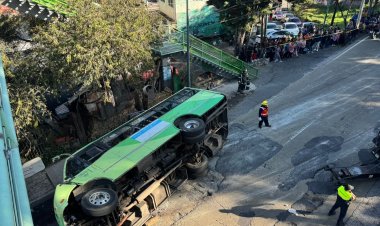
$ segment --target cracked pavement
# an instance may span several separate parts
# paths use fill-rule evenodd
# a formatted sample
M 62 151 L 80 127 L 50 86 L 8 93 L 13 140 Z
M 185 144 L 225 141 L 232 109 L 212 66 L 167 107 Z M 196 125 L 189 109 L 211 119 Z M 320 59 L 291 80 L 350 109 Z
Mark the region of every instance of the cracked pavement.
M 372 139 L 380 128 L 380 41 L 361 38 L 346 47 L 331 47 L 312 54 L 289 60 L 283 63 L 272 63 L 260 69 L 260 76 L 254 83 L 257 88 L 246 95 L 236 96 L 230 102 L 229 114 L 230 130 L 228 139 L 222 151 L 210 161 L 207 176 L 183 184 L 176 193 L 162 204 L 147 225 L 184 225 L 242 225 L 335 225 L 338 216 L 328 218 L 327 213 L 335 201 L 336 193 L 336 185 L 329 172 L 322 170 L 325 165 L 332 163 L 338 166 L 348 166 L 365 161 L 372 161 L 369 152 Z M 358 200 L 351 204 L 345 220 L 347 225 L 380 225 L 380 182 L 377 178 L 369 180 L 352 180 Z M 257 129 L 257 114 L 260 102 L 268 98 L 272 128 Z M 218 89 L 231 95 L 236 87 L 227 85 Z M 291 208 L 297 211 L 297 216 L 287 211 Z

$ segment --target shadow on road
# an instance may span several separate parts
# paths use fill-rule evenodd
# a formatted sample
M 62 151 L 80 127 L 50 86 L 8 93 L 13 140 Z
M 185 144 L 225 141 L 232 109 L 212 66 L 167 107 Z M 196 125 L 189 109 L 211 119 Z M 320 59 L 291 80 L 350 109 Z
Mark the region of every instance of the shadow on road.
M 286 210 L 276 209 L 270 209 L 256 208 L 252 206 L 248 205 L 243 205 L 245 206 L 239 206 L 233 207 L 230 209 L 220 209 L 219 212 L 224 213 L 229 213 L 234 214 L 241 217 L 250 218 L 256 217 L 261 218 L 267 218 L 276 219 L 279 221 L 286 221 L 287 218 L 293 214 L 291 213 Z M 300 216 L 301 217 L 311 213 L 310 211 L 300 210 L 296 210 L 299 217 Z

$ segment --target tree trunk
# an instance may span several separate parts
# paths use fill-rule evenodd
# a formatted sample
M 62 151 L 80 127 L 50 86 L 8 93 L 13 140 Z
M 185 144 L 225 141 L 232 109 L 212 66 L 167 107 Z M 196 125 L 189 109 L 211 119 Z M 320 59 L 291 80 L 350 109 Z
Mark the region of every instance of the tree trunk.
M 243 28 L 239 28 L 238 30 L 237 39 L 237 56 L 241 56 L 240 55 L 242 51 L 242 48 L 244 43 L 245 37 L 246 32 L 245 31 Z
M 330 26 L 333 26 L 334 24 L 335 17 L 339 2 L 338 4 L 338 0 L 336 0 L 334 4 L 334 12 L 332 17 Z
M 337 2 L 337 4 L 341 13 L 341 15 L 344 20 L 344 30 L 346 30 L 347 24 L 347 17 L 345 17 L 341 6 L 339 2 Z
M 263 18 L 263 25 L 264 23 L 263 28 L 263 33 L 264 31 L 263 36 L 266 37 L 267 29 L 267 19 L 268 15 L 264 15 Z
M 135 107 L 137 111 L 142 111 L 143 109 L 141 98 L 141 97 L 140 93 L 136 90 L 135 89 L 134 93 Z

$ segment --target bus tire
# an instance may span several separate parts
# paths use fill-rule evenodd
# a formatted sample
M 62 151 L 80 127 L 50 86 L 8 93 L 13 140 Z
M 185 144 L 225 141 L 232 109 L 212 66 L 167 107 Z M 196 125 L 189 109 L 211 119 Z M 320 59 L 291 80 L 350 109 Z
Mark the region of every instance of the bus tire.
M 191 138 L 198 137 L 205 133 L 205 128 L 206 126 L 203 120 L 199 118 L 188 118 L 180 121 L 178 126 L 181 131 L 182 137 L 184 138 L 193 137 Z
M 81 200 L 81 204 L 82 210 L 86 215 L 94 217 L 99 217 L 107 215 L 114 211 L 118 204 L 117 194 L 114 190 L 107 188 L 96 188 L 89 191 L 83 196 Z
M 191 179 L 195 179 L 199 177 L 203 176 L 207 173 L 208 163 L 208 159 L 206 155 L 204 154 L 202 154 L 200 162 L 193 163 L 189 162 L 185 164 L 185 165 L 187 169 L 188 177 Z
M 193 137 L 188 137 L 184 136 L 183 138 L 183 142 L 189 144 L 194 144 L 198 143 L 203 142 L 203 141 L 205 137 L 205 132 L 202 132 L 204 133 L 197 135 L 199 136 Z

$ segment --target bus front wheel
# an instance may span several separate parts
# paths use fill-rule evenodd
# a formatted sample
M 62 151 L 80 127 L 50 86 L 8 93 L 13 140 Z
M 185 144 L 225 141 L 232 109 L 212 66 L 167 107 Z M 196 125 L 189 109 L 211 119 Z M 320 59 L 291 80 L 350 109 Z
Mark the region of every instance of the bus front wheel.
M 117 195 L 115 191 L 111 189 L 107 188 L 96 188 L 89 191 L 82 197 L 81 202 L 81 206 L 84 213 L 89 216 L 95 217 L 99 217 L 107 215 L 111 213 L 117 207 L 118 203 Z

